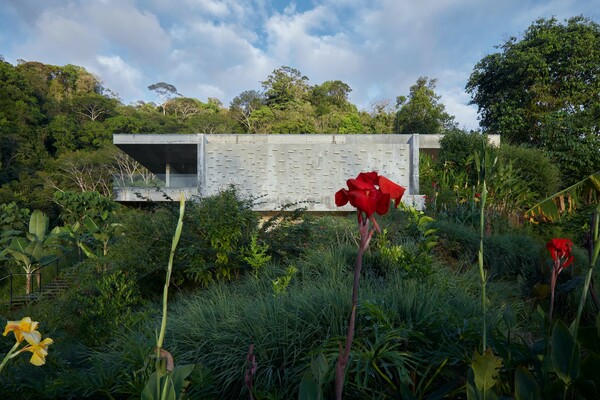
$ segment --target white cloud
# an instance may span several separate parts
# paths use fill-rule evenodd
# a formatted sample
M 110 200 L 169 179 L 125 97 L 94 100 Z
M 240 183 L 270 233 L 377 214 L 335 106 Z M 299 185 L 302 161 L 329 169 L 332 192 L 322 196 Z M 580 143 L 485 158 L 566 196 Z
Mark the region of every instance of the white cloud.
M 95 57 L 101 43 L 101 38 L 88 28 L 84 22 L 67 17 L 69 9 L 58 9 L 43 12 L 33 26 L 35 31 L 18 50 L 22 54 L 22 58 L 32 61 L 44 61 L 49 63 L 68 64 L 81 64 Z
M 143 85 L 142 80 L 142 73 L 138 70 L 125 62 L 120 56 L 116 55 L 106 56 L 99 55 L 96 57 L 97 67 L 92 67 L 92 71 L 101 76 L 106 87 L 119 92 L 127 93 L 127 96 L 131 98 L 131 94 L 135 94 L 140 98 L 145 95 L 141 90 Z

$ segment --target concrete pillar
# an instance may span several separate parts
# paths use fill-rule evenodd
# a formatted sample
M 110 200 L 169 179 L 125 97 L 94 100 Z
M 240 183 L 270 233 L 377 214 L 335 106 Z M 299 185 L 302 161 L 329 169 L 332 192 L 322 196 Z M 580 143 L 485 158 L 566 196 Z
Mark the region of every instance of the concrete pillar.
M 165 184 L 168 189 L 170 186 L 170 176 L 171 168 L 170 163 L 166 163 L 165 170 Z
M 412 134 L 409 140 L 410 150 L 410 158 L 409 162 L 410 168 L 410 194 L 415 195 L 419 194 L 419 153 L 420 149 L 419 140 L 419 134 Z
M 206 162 L 205 158 L 206 148 L 206 141 L 205 134 L 198 134 L 197 161 L 197 190 L 200 197 L 204 196 L 205 192 L 206 178 Z

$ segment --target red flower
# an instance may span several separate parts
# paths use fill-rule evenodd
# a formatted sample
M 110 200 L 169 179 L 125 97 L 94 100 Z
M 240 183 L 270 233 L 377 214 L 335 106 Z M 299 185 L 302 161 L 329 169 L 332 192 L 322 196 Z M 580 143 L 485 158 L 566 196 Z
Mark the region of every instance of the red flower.
M 475 193 L 474 197 L 476 198 L 480 198 L 481 194 L 480 196 L 480 193 Z
M 574 259 L 573 255 L 571 253 L 573 245 L 572 241 L 570 239 L 558 238 L 553 238 L 547 243 L 547 247 L 554 262 L 554 263 L 559 265 L 558 269 L 558 273 L 568 266 L 573 263 Z
M 348 189 L 342 189 L 335 193 L 335 202 L 337 206 L 345 206 L 349 201 L 351 205 L 357 208 L 359 212 L 364 212 L 369 219 L 375 212 L 380 215 L 386 214 L 389 209 L 390 200 L 394 200 L 396 208 L 406 189 L 373 171 L 373 172 L 361 173 L 354 179 L 349 179 L 347 182 Z

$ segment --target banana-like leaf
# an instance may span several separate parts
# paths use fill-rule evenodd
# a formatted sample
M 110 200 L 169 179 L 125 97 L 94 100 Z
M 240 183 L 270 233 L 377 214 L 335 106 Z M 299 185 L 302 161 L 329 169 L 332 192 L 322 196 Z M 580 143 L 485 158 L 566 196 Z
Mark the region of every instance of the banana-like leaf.
M 525 212 L 525 217 L 531 220 L 538 218 L 553 221 L 559 220 L 562 214 L 566 212 L 571 212 L 578 208 L 581 204 L 600 204 L 600 170 L 582 180 L 567 188 L 558 192 L 536 204 Z
M 30 219 L 29 228 L 29 233 L 35 236 L 38 240 L 42 241 L 45 237 L 49 222 L 48 218 L 43 212 L 39 210 L 35 210 L 31 215 Z

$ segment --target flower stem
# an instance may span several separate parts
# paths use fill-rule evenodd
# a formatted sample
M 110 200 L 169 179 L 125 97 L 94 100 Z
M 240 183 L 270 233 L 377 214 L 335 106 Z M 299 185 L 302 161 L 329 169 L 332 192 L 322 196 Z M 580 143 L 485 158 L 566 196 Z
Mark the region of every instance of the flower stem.
M 480 242 L 478 258 L 479 269 L 482 286 L 482 310 L 483 318 L 482 349 L 482 354 L 486 351 L 487 345 L 487 330 L 486 315 L 487 311 L 486 302 L 486 272 L 484 269 L 483 256 L 484 252 L 483 245 L 485 222 L 485 205 L 487 197 L 487 188 L 485 180 L 483 182 L 483 187 L 481 195 L 480 212 Z
M 368 246 L 374 230 L 369 229 L 369 218 L 361 218 L 359 213 L 359 227 L 361 239 L 354 268 L 352 299 L 352 306 L 344 350 L 340 342 L 338 360 L 336 367 L 335 382 L 335 395 L 336 400 L 341 400 L 343 391 L 345 371 L 349 358 L 351 346 L 353 340 L 358 299 L 359 281 L 362 264 L 363 255 Z
M 591 236 L 590 238 L 592 249 L 590 256 L 588 273 L 586 277 L 581 299 L 578 309 L 573 334 L 574 338 L 576 339 L 581 318 L 592 278 L 593 270 L 598 258 L 600 251 L 600 239 L 599 235 L 600 215 L 600 205 L 595 212 L 591 228 Z
M 163 293 L 163 301 L 161 327 L 156 346 L 156 376 L 157 382 L 156 387 L 159 392 L 157 398 L 165 398 L 166 392 L 163 392 L 166 390 L 168 383 L 168 379 L 162 393 L 160 393 L 161 374 L 159 372 L 161 360 L 161 352 L 166 331 L 167 319 L 167 314 L 168 292 L 172 271 L 175 250 L 181 235 L 183 224 L 183 220 L 185 208 L 185 199 L 182 193 L 180 204 L 179 218 L 175 233 L 172 240 L 172 245 L 169 258 L 165 283 Z
M 14 346 L 11 349 L 5 356 L 1 363 L 0 364 L 0 373 L 9 359 L 11 359 L 13 354 L 19 346 L 21 344 L 18 342 L 16 342 Z

